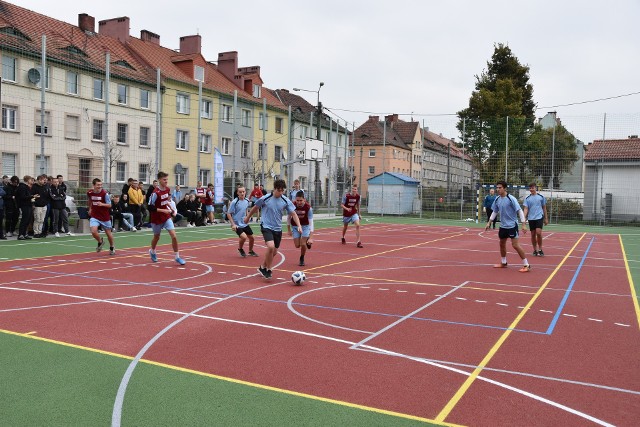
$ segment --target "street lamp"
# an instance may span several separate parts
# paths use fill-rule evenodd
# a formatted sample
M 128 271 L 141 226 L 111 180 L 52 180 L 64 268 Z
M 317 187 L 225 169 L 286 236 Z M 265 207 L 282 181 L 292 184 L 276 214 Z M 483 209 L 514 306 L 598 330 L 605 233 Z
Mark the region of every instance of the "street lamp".
M 317 140 L 321 140 L 321 129 L 322 107 L 319 96 L 321 88 L 324 86 L 324 82 L 320 82 L 318 90 L 310 90 L 298 88 L 293 88 L 294 91 L 301 91 L 315 93 L 317 94 Z M 320 172 L 320 165 L 318 160 L 316 160 L 315 165 L 314 193 L 314 206 L 318 206 L 318 196 L 320 192 L 320 182 L 319 178 Z

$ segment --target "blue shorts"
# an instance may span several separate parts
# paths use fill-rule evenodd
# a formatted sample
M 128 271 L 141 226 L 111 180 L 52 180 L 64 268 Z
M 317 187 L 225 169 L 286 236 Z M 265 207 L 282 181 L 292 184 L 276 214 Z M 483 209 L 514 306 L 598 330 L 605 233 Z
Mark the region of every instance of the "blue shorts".
M 307 238 L 309 237 L 311 232 L 310 227 L 310 225 L 302 225 L 302 237 L 306 237 Z M 301 236 L 297 229 L 297 225 L 296 227 L 295 224 L 291 224 L 292 230 L 292 234 L 293 238 L 300 238 Z
M 150 223 L 151 227 L 155 236 L 161 234 L 162 229 L 164 229 L 168 231 L 174 230 L 175 228 L 173 221 L 170 217 L 166 222 L 160 224 Z
M 97 219 L 92 217 L 91 219 L 90 217 L 90 227 L 97 227 L 101 225 L 105 229 L 112 229 L 112 225 L 111 221 L 101 221 Z
M 358 214 L 357 213 L 349 217 L 343 217 L 343 223 L 346 224 L 354 223 L 358 221 L 359 221 L 360 218 Z
M 207 213 L 215 211 L 214 210 L 214 206 L 212 205 L 205 205 L 206 211 Z

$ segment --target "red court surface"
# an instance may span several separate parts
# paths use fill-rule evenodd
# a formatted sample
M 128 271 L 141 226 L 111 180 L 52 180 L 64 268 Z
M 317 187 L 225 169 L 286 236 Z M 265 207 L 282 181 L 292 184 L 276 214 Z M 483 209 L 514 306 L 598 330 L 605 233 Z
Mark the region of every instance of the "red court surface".
M 3 273 L 0 285 L 0 329 L 21 333 L 35 332 L 39 337 L 144 359 L 239 380 L 445 423 L 465 425 L 636 425 L 640 415 L 640 330 L 617 235 L 547 233 L 544 258 L 528 256 L 533 268 L 528 274 L 518 273 L 521 262 L 509 246 L 509 269 L 491 268 L 499 260 L 497 233 L 454 227 L 373 225 L 362 228 L 363 249 L 356 248 L 353 240 L 342 246 L 338 229 L 320 229 L 314 233 L 315 244 L 306 257 L 304 286 L 292 286 L 289 276 L 297 267 L 299 253 L 285 236 L 272 281 L 266 281 L 255 271 L 262 258 L 239 258 L 235 239 L 183 244 L 180 252 L 188 262 L 183 268 L 173 263 L 169 246 L 163 246 L 159 263 L 151 264 L 145 248 L 122 250 L 112 259 L 93 253 L 0 264 Z M 528 236 L 521 240 L 524 248 L 529 248 Z

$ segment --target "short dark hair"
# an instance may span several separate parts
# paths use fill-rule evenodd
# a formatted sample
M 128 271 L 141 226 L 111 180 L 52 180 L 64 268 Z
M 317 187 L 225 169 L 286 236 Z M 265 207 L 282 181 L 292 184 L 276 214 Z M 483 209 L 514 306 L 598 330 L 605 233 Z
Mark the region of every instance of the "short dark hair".
M 158 171 L 157 178 L 160 179 L 161 179 L 165 177 L 168 177 L 168 173 L 161 171 L 159 173 Z
M 283 179 L 276 179 L 274 183 L 274 189 L 280 189 L 282 190 L 287 188 L 286 183 Z
M 496 182 L 496 186 L 500 185 L 504 188 L 507 189 L 508 186 L 506 182 L 502 180 L 503 181 L 498 181 Z
M 295 198 L 300 197 L 304 198 L 304 191 L 300 190 L 298 192 L 297 190 L 296 196 L 297 197 Z
M 101 182 L 103 181 L 99 178 L 94 178 L 92 182 L 93 186 L 94 185 L 99 182 Z
M 60 179 L 58 178 L 63 178 L 63 175 L 60 175 L 60 174 L 55 177 L 57 178 Z
M 533 187 L 537 187 L 537 184 L 534 182 L 533 182 L 529 184 L 529 188 Z

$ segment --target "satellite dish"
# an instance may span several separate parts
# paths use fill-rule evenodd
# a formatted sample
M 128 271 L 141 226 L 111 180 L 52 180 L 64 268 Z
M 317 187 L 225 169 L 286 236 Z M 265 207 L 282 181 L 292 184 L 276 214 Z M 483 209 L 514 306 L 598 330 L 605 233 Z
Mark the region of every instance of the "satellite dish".
M 31 83 L 36 84 L 40 82 L 41 78 L 41 73 L 39 69 L 35 68 L 31 68 L 30 70 L 29 68 L 27 75 L 28 79 Z
M 282 160 L 286 161 L 287 160 L 287 156 L 285 152 L 281 152 L 281 154 Z

